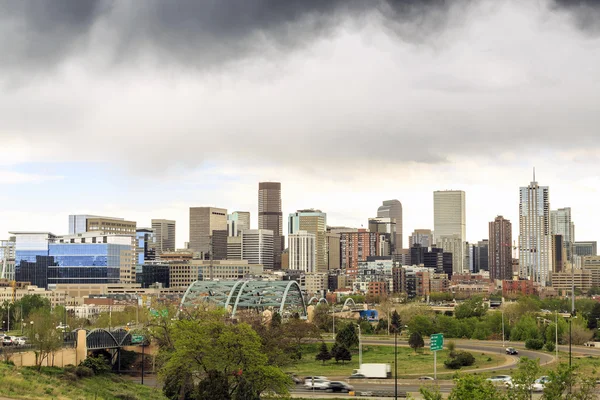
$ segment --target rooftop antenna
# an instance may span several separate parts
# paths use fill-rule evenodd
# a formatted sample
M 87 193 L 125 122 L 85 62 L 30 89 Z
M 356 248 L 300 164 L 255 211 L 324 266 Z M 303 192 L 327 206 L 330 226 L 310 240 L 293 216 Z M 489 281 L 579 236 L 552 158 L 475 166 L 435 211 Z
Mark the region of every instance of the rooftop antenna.
M 536 181 L 535 176 L 535 167 L 533 167 L 533 182 L 535 182 Z

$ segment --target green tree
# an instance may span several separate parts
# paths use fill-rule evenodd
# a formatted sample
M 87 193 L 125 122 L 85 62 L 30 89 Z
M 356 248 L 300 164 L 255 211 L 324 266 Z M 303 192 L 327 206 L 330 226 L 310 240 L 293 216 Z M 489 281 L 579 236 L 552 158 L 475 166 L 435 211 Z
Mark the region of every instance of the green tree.
M 39 370 L 45 361 L 54 366 L 53 354 L 61 348 L 63 341 L 62 332 L 56 329 L 58 321 L 55 315 L 42 308 L 39 308 L 30 314 L 28 319 L 34 323 L 29 325 L 27 334 L 30 342 L 35 349 L 36 361 L 36 365 Z M 48 358 L 52 355 L 51 359 Z
M 568 329 L 563 335 L 563 339 L 565 343 L 568 343 L 571 338 L 574 345 L 582 345 L 587 342 L 591 340 L 594 334 L 593 332 L 589 330 L 577 323 L 573 323 L 571 329 L 571 333 Z
M 386 333 L 387 333 L 388 325 L 388 320 L 384 319 L 380 319 L 377 324 L 376 328 L 375 329 L 375 333 L 379 334 Z
M 592 309 L 588 317 L 588 329 L 595 330 L 599 329 L 598 328 L 598 321 L 600 318 L 600 303 L 597 302 Z
M 320 349 L 319 353 L 315 355 L 315 360 L 320 361 L 322 361 L 323 366 L 325 362 L 325 361 L 329 361 L 332 357 L 332 356 L 328 349 L 327 345 L 323 342 L 320 347 Z
M 447 400 L 463 400 L 467 399 L 472 400 L 507 400 L 507 398 L 495 388 L 492 382 L 485 380 L 484 377 L 476 375 L 463 375 L 455 378 L 455 386 L 452 390 Z
M 409 338 L 409 343 L 410 347 L 414 349 L 416 353 L 418 351 L 416 350 L 424 347 L 424 341 L 422 335 L 417 332 L 412 332 Z
M 408 324 L 410 332 L 416 332 L 424 336 L 429 336 L 434 333 L 434 329 L 432 319 L 426 316 L 422 315 L 416 315 Z
M 542 400 L 560 400 L 564 399 L 571 400 L 593 400 L 597 399 L 595 378 L 586 376 L 576 373 L 576 367 L 570 367 L 566 364 L 560 363 L 556 370 L 548 372 L 549 381 L 545 385 Z M 574 387 L 578 388 L 568 393 L 568 389 Z
M 346 361 L 351 361 L 352 357 L 351 353 L 347 348 L 343 346 L 339 346 L 334 356 L 336 361 L 337 362 L 341 360 L 343 365 Z
M 347 348 L 347 350 L 359 345 L 359 340 L 355 324 L 353 323 L 348 323 L 338 332 L 336 334 L 336 341 L 339 345 Z
M 279 368 L 270 364 L 261 344 L 260 336 L 246 323 L 230 324 L 226 320 L 222 310 L 215 310 L 196 315 L 194 320 L 183 319 L 172 322 L 173 326 L 170 330 L 170 336 L 173 346 L 165 348 L 162 354 L 164 358 L 160 374 L 167 383 L 172 375 L 180 378 L 169 385 L 169 391 L 164 391 L 172 399 L 186 398 L 190 387 L 195 387 L 195 382 L 199 382 L 195 390 L 205 394 L 211 391 L 223 393 L 219 385 L 226 385 L 227 400 L 239 398 L 237 394 L 243 387 L 244 393 L 250 392 L 259 395 L 267 391 L 286 395 L 291 381 Z M 212 398 L 201 396 L 197 398 Z M 206 389 L 207 384 L 210 388 Z
M 277 312 L 274 312 L 272 315 L 270 324 L 270 328 L 274 330 L 279 330 L 282 324 L 282 319 L 281 315 Z
M 541 335 L 537 325 L 536 319 L 532 315 L 528 315 L 521 318 L 516 324 L 511 331 L 510 338 L 513 341 L 524 341 L 528 339 L 540 339 Z
M 331 332 L 333 325 L 333 319 L 329 312 L 329 306 L 325 304 L 319 304 L 315 307 L 312 321 L 319 329 L 325 332 Z
M 512 376 L 512 385 L 509 389 L 509 397 L 514 400 L 531 400 L 533 397 L 532 389 L 535 382 L 540 373 L 539 359 L 530 359 L 526 357 L 520 357 L 518 367 Z
M 484 302 L 482 297 L 477 296 L 469 299 L 456 306 L 454 311 L 456 319 L 460 319 L 474 317 L 480 317 L 484 316 L 487 311 L 488 307 Z
M 424 400 L 443 400 L 443 396 L 440 391 L 438 387 L 426 387 L 422 386 L 419 390 L 420 394 L 422 395 Z
M 394 310 L 391 317 L 390 326 L 390 332 L 393 333 L 400 334 L 402 328 L 402 324 L 401 319 L 399 313 L 395 310 Z

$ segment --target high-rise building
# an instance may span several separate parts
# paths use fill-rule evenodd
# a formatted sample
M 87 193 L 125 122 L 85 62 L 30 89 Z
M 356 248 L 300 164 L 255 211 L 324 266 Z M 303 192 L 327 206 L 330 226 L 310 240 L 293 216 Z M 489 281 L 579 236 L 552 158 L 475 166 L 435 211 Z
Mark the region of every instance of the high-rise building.
M 382 233 L 386 233 L 390 235 L 390 254 L 396 254 L 397 252 L 395 247 L 396 229 L 396 222 L 395 218 L 383 217 L 379 217 L 375 218 L 370 218 L 368 222 L 368 227 L 370 232 Z
M 136 223 L 132 221 L 126 221 L 122 218 L 91 215 L 69 215 L 69 234 L 72 235 L 93 231 L 104 231 L 108 234 L 128 234 L 135 235 Z
M 403 249 L 403 218 L 402 205 L 399 200 L 393 199 L 395 200 L 389 200 L 383 201 L 382 206 L 379 207 L 377 213 L 377 217 L 382 218 L 390 218 L 394 220 L 395 224 L 395 234 L 390 238 L 393 248 L 397 251 Z
M 348 270 L 354 270 L 358 268 L 358 263 L 368 261 L 368 257 L 384 256 L 388 256 L 389 252 L 385 253 L 381 253 L 382 249 L 389 249 L 389 243 L 390 241 L 389 234 L 372 232 L 365 229 L 360 229 L 355 232 L 344 232 L 340 233 L 340 256 L 341 260 L 340 265 L 341 269 Z M 382 245 L 382 242 L 387 242 L 387 245 Z
M 15 236 L 15 280 L 23 282 L 29 282 L 33 285 L 43 288 L 48 288 L 48 266 L 53 264 L 53 260 L 48 256 L 48 248 L 49 244 L 54 242 L 56 235 L 48 232 L 10 232 L 10 234 Z
M 413 265 L 418 266 L 422 264 L 424 264 L 424 254 L 430 249 L 427 247 L 425 247 L 418 243 L 415 243 L 411 245 L 410 252 L 410 264 Z
M 0 240 L 0 279 L 6 279 L 10 281 L 15 280 L 15 273 L 14 269 L 15 263 L 15 250 L 16 242 L 15 244 L 16 237 L 12 237 L 7 240 Z
M 242 259 L 247 260 L 249 264 L 261 264 L 266 269 L 273 269 L 274 263 L 274 252 L 273 231 L 264 229 L 244 230 L 241 235 L 242 238 L 241 243 Z
M 519 223 L 519 255 L 520 277 L 531 280 L 545 286 L 550 284 L 552 268 L 549 191 L 548 186 L 539 186 L 534 177 L 529 186 L 520 188 Z
M 553 271 L 555 273 L 566 272 L 566 248 L 564 244 L 564 239 L 562 235 L 558 234 L 554 234 L 550 236 L 552 240 L 551 246 Z
M 151 219 L 151 225 L 155 235 L 156 241 L 156 253 L 159 255 L 164 252 L 172 251 L 176 251 L 176 221 L 172 220 L 162 219 Z
M 574 242 L 574 254 L 581 257 L 590 256 L 597 256 L 597 241 L 580 241 L 578 242 Z
M 473 267 L 472 272 L 477 273 L 481 271 L 489 271 L 489 240 L 485 239 L 473 245 L 472 263 Z
M 156 251 L 157 245 L 155 233 L 153 229 L 149 228 L 137 228 L 136 233 L 136 261 L 138 268 L 135 270 L 139 270 L 141 273 L 141 266 L 147 261 L 153 261 L 156 257 Z
M 434 269 L 436 273 L 441 274 L 446 274 L 448 278 L 451 278 L 453 274 L 453 259 L 452 261 L 453 256 L 452 253 L 445 252 L 440 248 L 432 248 L 429 252 L 426 248 L 423 257 L 423 264 L 425 268 Z
M 241 245 L 241 235 L 239 236 L 227 236 L 227 260 L 242 260 Z
M 458 240 L 463 244 L 466 240 L 466 224 L 465 195 L 465 191 L 448 190 L 444 191 L 434 191 L 434 239 L 436 246 L 453 253 L 453 265 L 454 273 L 459 273 L 468 272 L 468 267 L 465 249 L 465 245 L 455 246 L 454 242 Z M 451 240 L 454 252 L 441 245 L 445 237 L 446 247 Z
M 409 238 L 409 248 L 414 244 L 419 244 L 425 248 L 429 248 L 434 245 L 433 232 L 429 229 L 415 229 L 412 234 Z
M 328 227 L 328 231 L 326 234 L 326 240 L 328 263 L 328 270 L 331 271 L 336 270 L 340 268 L 340 234 L 331 232 Z
M 273 269 L 281 269 L 281 254 L 285 246 L 285 238 L 283 235 L 283 224 L 281 194 L 281 183 L 277 182 L 260 182 L 258 194 L 258 225 L 259 229 L 265 229 L 273 231 L 274 249 L 273 247 L 274 257 Z
M 316 272 L 316 237 L 314 234 L 301 230 L 288 235 L 289 265 L 288 269 L 296 270 L 300 270 L 308 273 L 312 273 Z
M 326 245 L 326 226 L 326 214 L 319 210 L 309 209 L 305 209 L 289 214 L 288 234 L 292 234 L 302 230 L 315 235 L 316 243 L 316 272 L 327 272 L 328 261 L 328 257 Z
M 242 231 L 250 229 L 250 212 L 240 211 L 236 211 L 227 215 L 228 231 L 228 236 L 239 236 Z
M 565 208 L 560 208 L 556 210 L 551 210 L 550 215 L 550 226 L 552 235 L 562 235 L 562 243 L 565 249 L 566 255 L 566 260 L 571 260 L 573 253 L 573 244 L 575 236 L 575 227 L 571 217 L 571 210 L 570 206 Z
M 501 216 L 497 216 L 494 221 L 489 223 L 489 238 L 488 261 L 490 276 L 491 280 L 509 280 L 513 278 L 512 263 L 512 225 L 510 221 Z
M 203 253 L 206 259 L 211 258 L 211 249 L 213 259 L 222 259 L 214 257 L 217 254 L 226 256 L 226 238 L 227 234 L 225 234 L 225 244 L 224 248 L 219 248 L 213 237 L 213 231 L 223 231 L 227 232 L 227 209 L 211 207 L 190 207 L 190 211 L 189 248 L 194 251 Z M 223 246 L 222 241 L 219 240 L 220 245 Z
M 436 247 L 441 249 L 445 252 L 452 253 L 452 261 L 453 269 L 452 274 L 462 274 L 464 270 L 464 266 L 465 258 L 464 254 L 465 246 L 459 235 L 452 235 L 436 237 Z

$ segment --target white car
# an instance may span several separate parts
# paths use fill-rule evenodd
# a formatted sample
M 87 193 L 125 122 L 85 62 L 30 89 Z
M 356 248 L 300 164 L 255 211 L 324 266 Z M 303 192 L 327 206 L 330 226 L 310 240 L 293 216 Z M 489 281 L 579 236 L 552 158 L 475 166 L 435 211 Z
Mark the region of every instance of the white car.
M 9 346 L 14 344 L 15 337 L 9 336 L 4 336 L 2 340 L 2 345 L 5 346 Z
M 512 385 L 512 380 L 511 376 L 505 375 L 496 375 L 498 376 L 493 376 L 487 379 L 489 381 L 496 384 Z
M 22 346 L 27 344 L 27 340 L 29 340 L 25 337 L 18 337 L 14 339 L 13 343 L 18 346 Z
M 306 380 L 305 381 L 304 387 L 309 390 L 327 390 L 329 387 L 330 382 L 329 380 L 319 379 L 315 377 L 314 379 L 310 379 Z
M 543 392 L 545 388 L 545 385 L 550 381 L 548 376 L 542 376 L 536 380 L 531 389 L 535 392 Z

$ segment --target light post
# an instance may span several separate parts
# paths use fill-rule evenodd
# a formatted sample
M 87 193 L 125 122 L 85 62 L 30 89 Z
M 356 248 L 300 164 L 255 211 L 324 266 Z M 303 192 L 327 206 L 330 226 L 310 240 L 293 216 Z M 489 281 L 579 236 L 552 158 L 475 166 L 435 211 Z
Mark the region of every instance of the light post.
M 335 342 L 335 304 L 333 304 L 332 316 L 333 326 L 333 339 Z
M 504 311 L 505 310 L 501 309 L 502 321 L 502 336 L 503 348 L 505 348 L 505 335 L 504 318 Z
M 361 331 L 360 324 L 357 325 L 359 333 L 358 337 L 359 341 L 359 369 L 361 368 L 362 364 L 362 348 L 361 335 Z
M 557 320 L 558 315 L 556 311 L 555 333 L 555 350 L 556 358 L 557 362 L 559 362 L 558 355 L 558 322 L 557 324 L 558 318 Z M 544 323 L 550 323 L 553 322 L 544 318 L 538 317 L 537 317 L 538 321 L 541 319 Z

